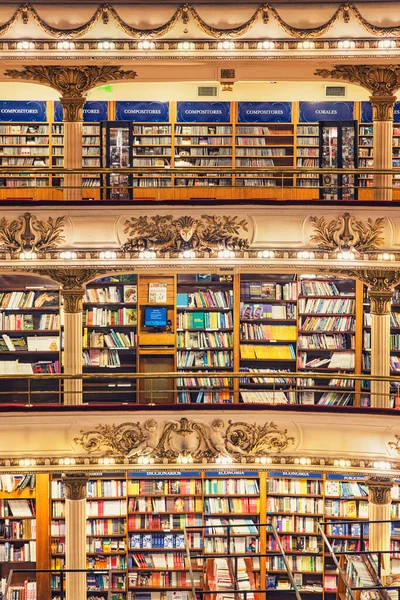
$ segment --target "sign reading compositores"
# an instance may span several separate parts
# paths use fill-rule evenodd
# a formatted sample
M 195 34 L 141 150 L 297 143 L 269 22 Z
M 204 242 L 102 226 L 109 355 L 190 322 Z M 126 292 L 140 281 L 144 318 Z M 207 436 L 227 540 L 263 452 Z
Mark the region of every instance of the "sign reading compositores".
M 373 123 L 372 103 L 364 100 L 361 104 L 361 116 L 360 123 Z M 394 114 L 393 123 L 400 123 L 400 102 L 396 102 L 394 106 Z
M 185 122 L 190 123 L 203 122 L 230 123 L 230 102 L 197 102 L 181 101 L 177 103 L 177 122 Z
M 122 120 L 136 122 L 169 122 L 169 102 L 147 101 L 116 101 L 116 119 L 120 121 Z
M 46 120 L 46 101 L 0 101 L 0 122 L 45 122 Z
M 85 103 L 83 110 L 83 116 L 84 122 L 99 122 L 108 120 L 108 101 L 89 101 Z M 55 100 L 54 105 L 54 122 L 63 122 L 63 108 L 61 102 Z
M 321 121 L 337 121 L 354 120 L 354 102 L 333 101 L 325 102 L 307 102 L 301 101 L 299 104 L 299 122 L 311 123 Z
M 292 106 L 291 102 L 238 102 L 238 122 L 257 123 L 261 123 L 265 122 L 274 123 L 290 123 L 292 120 Z

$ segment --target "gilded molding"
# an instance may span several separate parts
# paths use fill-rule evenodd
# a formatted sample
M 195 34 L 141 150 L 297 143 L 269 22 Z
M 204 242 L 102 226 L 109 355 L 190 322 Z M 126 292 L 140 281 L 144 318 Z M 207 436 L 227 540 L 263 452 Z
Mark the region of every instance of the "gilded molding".
M 384 218 L 378 218 L 374 221 L 369 218 L 366 222 L 357 220 L 347 212 L 337 218 L 327 222 L 325 217 L 310 217 L 309 219 L 313 226 L 314 233 L 309 240 L 319 248 L 334 251 L 348 251 L 353 249 L 360 253 L 366 252 L 376 249 L 384 244 L 384 239 L 381 235 L 385 220 Z
M 367 486 L 369 491 L 368 501 L 373 504 L 378 505 L 385 505 L 391 503 L 391 490 L 393 486 L 393 481 L 388 477 L 377 475 L 373 475 L 364 481 Z
M 63 309 L 64 313 L 78 313 L 82 312 L 83 308 L 83 298 L 85 294 L 85 288 L 78 288 L 80 289 L 70 290 L 71 289 L 65 290 L 61 289 L 61 294 L 63 302 Z
M 242 250 L 248 248 L 249 244 L 247 239 L 239 236 L 240 230 L 248 232 L 248 222 L 244 219 L 240 220 L 235 216 L 228 216 L 202 215 L 200 219 L 184 216 L 174 220 L 173 215 L 157 215 L 153 217 L 144 216 L 134 217 L 125 221 L 124 233 L 128 234 L 128 239 L 121 248 L 126 251 L 140 251 L 151 249 L 160 252 L 182 252 L 186 250 L 196 250 L 200 252 L 213 252 L 221 249 Z
M 396 270 L 372 269 L 361 269 L 348 272 L 368 286 L 368 290 L 371 301 L 371 314 L 380 315 L 385 315 L 390 314 L 393 291 L 400 281 L 400 271 Z
M 373 121 L 393 121 L 394 117 L 394 106 L 396 102 L 397 98 L 393 95 L 381 96 L 374 95 L 370 97 L 372 105 L 373 115 Z
M 19 252 L 43 252 L 57 248 L 64 240 L 62 233 L 65 223 L 65 216 L 55 218 L 49 217 L 46 221 L 37 219 L 32 213 L 27 212 L 17 218 L 9 222 L 4 216 L 0 220 L 0 249 L 15 254 Z
M 110 23 L 110 15 L 122 31 L 132 38 L 137 39 L 143 38 L 152 39 L 161 37 L 169 32 L 180 18 L 185 26 L 191 17 L 197 27 L 206 34 L 216 39 L 225 38 L 235 38 L 248 32 L 261 17 L 264 26 L 269 23 L 269 11 L 280 28 L 293 38 L 316 38 L 325 34 L 341 17 L 345 24 L 350 23 L 351 13 L 362 27 L 371 34 L 378 37 L 395 36 L 400 35 L 400 26 L 383 27 L 372 23 L 365 19 L 355 5 L 345 2 L 338 8 L 326 22 L 318 26 L 310 28 L 295 27 L 283 19 L 275 7 L 269 3 L 259 6 L 250 18 L 242 24 L 232 28 L 217 28 L 206 22 L 191 4 L 184 4 L 178 7 L 170 18 L 163 24 L 157 27 L 144 29 L 134 27 L 122 19 L 114 7 L 107 3 L 99 6 L 90 19 L 81 25 L 69 29 L 54 27 L 45 21 L 31 4 L 25 4 L 17 9 L 10 19 L 0 26 L 0 36 L 5 35 L 20 18 L 25 25 L 31 16 L 36 24 L 49 36 L 59 39 L 75 39 L 87 34 L 100 19 L 105 27 Z
M 372 94 L 371 101 L 374 96 L 387 98 L 393 95 L 400 86 L 400 65 L 367 65 L 336 65 L 332 70 L 326 69 L 317 69 L 314 74 L 325 79 L 333 79 L 344 80 L 361 86 L 365 88 Z
M 87 492 L 87 487 L 88 476 L 84 473 L 68 473 L 68 475 L 63 476 L 62 479 L 65 489 L 65 498 L 69 500 L 81 500 L 86 498 Z
M 98 425 L 95 429 L 81 432 L 81 436 L 74 439 L 75 444 L 79 445 L 89 454 L 99 453 L 103 456 L 115 455 L 128 457 L 147 456 L 161 461 L 176 462 L 180 455 L 190 455 L 194 463 L 206 460 L 214 460 L 219 456 L 227 456 L 237 460 L 243 458 L 253 458 L 273 453 L 282 453 L 296 440 L 287 434 L 287 429 L 280 429 L 273 421 L 263 424 L 227 421 L 216 419 L 210 424 L 183 418 L 162 422 L 149 419 L 144 424 L 129 422 L 118 425 Z
M 85 101 L 85 94 L 92 88 L 100 84 L 107 83 L 111 81 L 130 80 L 135 79 L 137 73 L 131 70 L 127 71 L 121 70 L 120 66 L 109 65 L 101 66 L 93 65 L 89 66 L 69 67 L 39 65 L 25 66 L 22 71 L 11 69 L 5 70 L 5 75 L 14 79 L 19 79 L 41 83 L 49 86 L 58 91 L 61 96 L 61 101 L 66 112 L 65 121 L 79 121 L 83 119 L 83 105 Z
M 390 441 L 388 444 L 388 446 L 394 449 L 399 455 L 400 453 L 400 436 L 399 434 L 395 434 L 395 441 Z

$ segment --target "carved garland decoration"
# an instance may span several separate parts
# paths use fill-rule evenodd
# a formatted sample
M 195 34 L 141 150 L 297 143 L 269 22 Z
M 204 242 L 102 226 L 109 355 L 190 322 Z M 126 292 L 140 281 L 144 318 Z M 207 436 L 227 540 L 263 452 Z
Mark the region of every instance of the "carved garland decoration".
M 107 4 L 100 5 L 88 21 L 77 27 L 66 29 L 54 27 L 45 21 L 31 4 L 25 4 L 18 8 L 9 20 L 0 26 L 0 36 L 4 36 L 20 18 L 25 26 L 31 17 L 38 26 L 48 35 L 56 38 L 69 39 L 77 38 L 87 34 L 100 19 L 105 26 L 109 23 L 110 16 L 114 19 L 118 27 L 126 34 L 135 39 L 145 38 L 152 39 L 159 38 L 168 33 L 180 19 L 186 25 L 191 17 L 199 29 L 213 38 L 236 38 L 248 32 L 255 23 L 261 18 L 265 26 L 269 23 L 269 12 L 283 31 L 292 37 L 299 38 L 316 38 L 326 33 L 341 17 L 344 23 L 349 23 L 352 15 L 365 30 L 374 36 L 383 37 L 400 35 L 400 26 L 382 27 L 371 23 L 363 17 L 355 5 L 346 2 L 341 5 L 325 23 L 313 28 L 301 28 L 291 25 L 281 17 L 276 9 L 269 3 L 259 6 L 251 17 L 245 22 L 233 28 L 218 28 L 208 24 L 191 4 L 184 4 L 177 8 L 169 20 L 160 26 L 154 28 L 142 29 L 136 28 L 129 24 L 121 18 L 115 8 Z
M 151 249 L 160 252 L 178 253 L 187 250 L 196 250 L 200 252 L 214 252 L 221 249 L 242 250 L 249 248 L 249 241 L 245 238 L 239 237 L 240 230 L 248 231 L 247 221 L 243 219 L 239 221 L 237 216 L 228 216 L 202 215 L 199 220 L 186 215 L 175 220 L 172 215 L 157 215 L 153 217 L 144 216 L 134 217 L 125 221 L 124 233 L 128 233 L 128 240 L 121 248 L 126 251 L 141 251 Z
M 0 220 L 0 250 L 9 252 L 13 254 L 21 252 L 43 252 L 57 248 L 65 240 L 62 234 L 65 223 L 65 217 L 61 216 L 56 218 L 49 217 L 47 221 L 40 220 L 28 212 L 9 222 L 4 216 Z
M 81 431 L 81 437 L 74 438 L 74 442 L 83 448 L 89 454 L 100 453 L 104 456 L 114 455 L 127 457 L 146 456 L 159 460 L 175 462 L 180 455 L 190 455 L 195 463 L 205 460 L 213 460 L 222 455 L 236 459 L 257 457 L 273 453 L 283 453 L 295 440 L 287 434 L 287 429 L 281 429 L 272 421 L 261 425 L 242 422 L 225 421 L 217 418 L 210 424 L 203 423 L 185 418 L 180 419 L 159 424 L 153 419 L 147 420 L 144 424 L 128 422 L 118 425 L 98 425 L 95 429 L 88 431 Z
M 347 212 L 337 218 L 327 222 L 325 217 L 310 217 L 310 221 L 313 225 L 314 234 L 310 239 L 318 248 L 333 251 L 349 251 L 351 248 L 360 253 L 371 251 L 383 245 L 384 239 L 381 235 L 385 220 L 384 218 L 378 218 L 374 221 L 370 218 L 365 222 L 356 219 Z

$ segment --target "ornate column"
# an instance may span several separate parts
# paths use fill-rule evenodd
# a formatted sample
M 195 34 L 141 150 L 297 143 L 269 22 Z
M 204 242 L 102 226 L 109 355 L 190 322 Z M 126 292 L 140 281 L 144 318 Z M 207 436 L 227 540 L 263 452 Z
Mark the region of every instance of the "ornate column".
M 82 473 L 71 473 L 63 477 L 65 489 L 65 519 L 66 569 L 86 569 L 86 486 L 88 479 L 86 475 Z M 83 572 L 79 573 L 66 573 L 66 600 L 80 600 L 86 598 L 86 573 Z
M 365 88 L 371 93 L 370 100 L 372 104 L 374 129 L 374 169 L 392 169 L 392 144 L 393 108 L 396 101 L 395 91 L 400 88 L 400 68 L 395 65 L 337 65 L 333 70 L 319 69 L 314 74 L 326 78 L 339 79 L 355 83 Z M 384 200 L 388 201 L 392 200 L 392 175 L 375 175 L 374 184 L 374 200 L 380 201 Z
M 82 374 L 82 342 L 83 337 L 82 322 L 82 303 L 85 292 L 85 284 L 99 275 L 105 272 L 105 269 L 75 268 L 53 268 L 39 271 L 61 284 L 61 294 L 63 302 L 64 324 L 63 373 L 71 375 L 78 375 Z M 68 379 L 64 381 L 64 405 L 73 405 L 82 404 L 82 379 Z
M 391 489 L 393 485 L 393 481 L 388 477 L 380 476 L 372 476 L 365 481 L 369 489 L 369 521 L 371 521 L 369 526 L 369 549 L 372 551 L 390 551 L 390 547 L 391 525 L 390 521 L 391 515 Z M 382 576 L 390 575 L 390 555 L 382 555 Z M 373 523 L 372 521 L 389 521 L 386 523 Z
M 368 291 L 370 299 L 371 325 L 371 377 L 377 376 L 390 377 L 390 323 L 391 305 L 394 287 L 400 282 L 400 271 L 379 270 L 381 269 L 370 270 L 366 269 L 365 270 L 355 271 L 352 274 L 368 286 Z M 390 407 L 390 385 L 388 381 L 371 381 L 371 406 L 385 408 Z
M 64 169 L 82 169 L 82 137 L 83 109 L 88 91 L 95 86 L 115 80 L 133 80 L 136 76 L 136 71 L 121 71 L 119 66 L 94 66 L 65 67 L 55 66 L 25 66 L 23 71 L 9 69 L 4 73 L 14 79 L 29 80 L 45 84 L 57 90 L 61 95 L 60 99 L 64 113 Z M 64 200 L 80 200 L 82 196 L 81 192 L 82 180 L 82 174 L 64 174 Z

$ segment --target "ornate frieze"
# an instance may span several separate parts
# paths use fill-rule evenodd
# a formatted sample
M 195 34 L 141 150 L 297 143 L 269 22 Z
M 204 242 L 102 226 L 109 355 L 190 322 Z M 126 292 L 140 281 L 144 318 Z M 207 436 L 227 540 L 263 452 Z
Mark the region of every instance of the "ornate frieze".
M 385 220 L 384 218 L 378 218 L 374 221 L 369 218 L 365 221 L 358 220 L 347 212 L 337 218 L 326 222 L 325 216 L 319 217 L 313 216 L 309 219 L 313 226 L 314 233 L 310 239 L 318 248 L 335 251 L 346 251 L 353 250 L 362 253 L 374 250 L 383 245 L 385 239 L 381 236 Z
M 61 216 L 56 218 L 49 217 L 46 221 L 38 219 L 31 213 L 27 212 L 15 219 L 10 221 L 4 217 L 0 218 L 0 249 L 9 252 L 14 255 L 21 252 L 43 252 L 57 248 L 65 240 L 62 234 L 65 224 L 65 217 Z
M 195 250 L 201 252 L 214 252 L 221 249 L 240 250 L 248 248 L 249 244 L 248 239 L 239 236 L 240 230 L 248 232 L 248 222 L 244 219 L 239 220 L 238 216 L 230 216 L 202 215 L 200 219 L 189 216 L 183 216 L 175 219 L 172 215 L 157 215 L 153 217 L 144 216 L 134 217 L 125 221 L 124 233 L 128 234 L 128 239 L 123 246 L 124 251 L 140 251 L 150 249 L 155 250 L 159 253 L 166 252 L 178 253 L 187 250 Z
M 366 479 L 365 483 L 368 487 L 369 491 L 369 495 L 368 500 L 373 504 L 380 505 L 391 504 L 391 490 L 393 486 L 393 482 L 391 478 L 383 476 L 377 475 L 375 476 L 371 476 Z
M 0 25 L 0 36 L 4 35 L 20 20 L 26 25 L 31 17 L 35 23 L 49 36 L 59 39 L 76 39 L 88 33 L 99 20 L 104 26 L 116 24 L 125 34 L 134 39 L 155 39 L 166 35 L 180 20 L 185 26 L 192 20 L 203 33 L 215 39 L 222 39 L 236 38 L 246 33 L 261 20 L 264 25 L 268 25 L 271 17 L 286 34 L 295 38 L 315 39 L 329 31 L 336 22 L 342 20 L 345 25 L 351 23 L 351 16 L 369 33 L 378 37 L 385 37 L 400 36 L 400 25 L 385 26 L 375 25 L 363 17 L 359 9 L 353 4 L 346 2 L 337 8 L 329 19 L 323 23 L 314 27 L 297 27 L 281 17 L 278 10 L 271 4 L 267 3 L 258 7 L 250 18 L 235 27 L 219 28 L 207 22 L 192 4 L 183 4 L 177 8 L 169 19 L 164 23 L 156 27 L 139 28 L 129 24 L 121 17 L 116 9 L 109 4 L 103 4 L 96 9 L 91 18 L 80 25 L 70 28 L 58 28 L 44 20 L 31 4 L 24 4 L 17 9 L 8 21 Z
M 87 486 L 88 476 L 83 473 L 70 473 L 62 478 L 64 484 L 65 494 L 66 499 L 73 500 L 80 500 L 86 498 L 87 491 L 86 484 Z
M 151 418 L 142 424 L 129 422 L 118 425 L 99 425 L 94 429 L 87 431 L 81 431 L 81 436 L 73 440 L 89 454 L 99 453 L 103 456 L 114 455 L 130 457 L 137 456 L 147 456 L 158 461 L 176 462 L 180 455 L 189 455 L 194 462 L 211 461 L 220 456 L 227 456 L 237 460 L 243 458 L 253 458 L 273 453 L 282 453 L 295 443 L 294 437 L 288 435 L 287 429 L 280 429 L 273 421 L 262 424 L 228 421 L 216 419 L 210 424 L 185 418 L 159 422 Z

